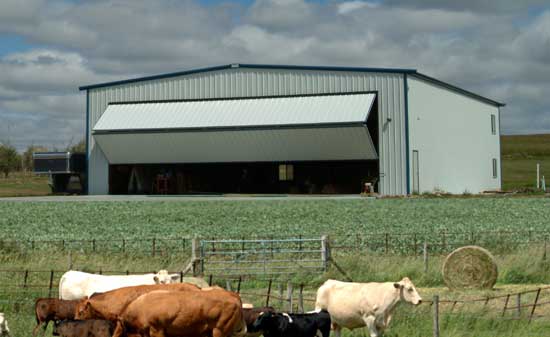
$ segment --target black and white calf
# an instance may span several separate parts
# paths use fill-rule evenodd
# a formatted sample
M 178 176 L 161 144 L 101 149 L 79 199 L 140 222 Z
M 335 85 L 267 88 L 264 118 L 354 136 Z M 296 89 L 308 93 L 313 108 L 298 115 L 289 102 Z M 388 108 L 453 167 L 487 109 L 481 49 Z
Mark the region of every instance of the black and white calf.
M 331 321 L 329 313 L 325 310 L 318 312 L 302 314 L 292 314 L 265 312 L 260 315 L 256 320 L 253 325 L 255 329 L 263 331 L 264 337 L 329 337 L 331 326 Z

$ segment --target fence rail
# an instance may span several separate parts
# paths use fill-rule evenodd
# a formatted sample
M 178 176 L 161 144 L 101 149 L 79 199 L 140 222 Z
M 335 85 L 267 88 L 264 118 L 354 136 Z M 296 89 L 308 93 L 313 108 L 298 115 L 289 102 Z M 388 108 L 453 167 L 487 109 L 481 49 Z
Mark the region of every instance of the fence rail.
M 416 255 L 422 254 L 423 244 L 427 242 L 431 253 L 447 253 L 453 249 L 461 246 L 475 244 L 501 252 L 508 252 L 514 247 L 518 249 L 530 244 L 544 244 L 550 242 L 550 230 L 500 230 L 496 231 L 458 231 L 422 232 L 397 233 L 391 232 L 367 233 L 356 233 L 350 234 L 340 233 L 329 235 L 331 249 L 352 250 L 365 250 L 382 253 Z M 154 256 L 158 254 L 188 254 L 192 244 L 193 237 L 184 236 L 182 237 L 156 237 L 111 239 L 101 238 L 79 239 L 33 240 L 12 240 L 6 239 L 0 240 L 0 250 L 12 250 L 27 251 L 47 249 L 57 251 L 80 251 L 86 253 L 119 253 L 138 254 Z M 246 238 L 236 236 L 228 237 L 224 240 L 208 237 L 201 238 L 214 246 L 234 242 L 254 242 L 260 240 L 277 240 L 282 241 L 299 239 L 304 242 L 315 239 L 284 235 L 269 235 L 262 238 L 250 236 Z

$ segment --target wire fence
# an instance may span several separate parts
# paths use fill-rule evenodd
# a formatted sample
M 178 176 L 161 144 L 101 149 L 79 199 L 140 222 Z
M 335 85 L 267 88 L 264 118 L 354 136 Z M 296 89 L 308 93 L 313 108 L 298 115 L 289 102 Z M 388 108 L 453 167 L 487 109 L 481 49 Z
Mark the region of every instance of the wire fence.
M 536 319 L 550 319 L 550 285 L 526 290 L 501 294 L 494 296 L 482 296 L 471 298 L 441 298 L 434 296 L 433 300 L 424 300 L 421 307 L 432 307 L 437 306 L 437 310 L 433 310 L 434 319 L 439 320 L 441 315 L 483 314 L 485 318 L 524 320 L 530 323 Z M 236 278 L 226 278 L 210 275 L 206 278 L 210 285 L 218 285 L 240 294 L 244 302 L 252 303 L 256 306 L 272 306 L 282 311 L 303 313 L 314 309 L 315 301 L 316 287 L 307 286 L 303 283 L 283 282 L 276 279 L 248 279 L 244 276 Z M 27 270 L 23 271 L 7 270 L 0 270 L 0 274 L 9 273 L 13 275 L 11 284 L 2 283 L 0 290 L 0 309 L 9 312 L 32 312 L 34 305 L 34 299 L 40 297 L 57 297 L 57 280 L 63 271 Z M 32 274 L 47 273 L 49 277 L 49 282 L 43 283 L 32 283 Z
M 469 231 L 453 231 L 400 233 L 388 232 L 336 234 L 328 236 L 330 241 L 331 249 L 348 251 L 359 250 L 388 254 L 419 255 L 423 253 L 423 243 L 428 243 L 430 254 L 444 254 L 464 245 L 480 245 L 499 254 L 504 254 L 522 249 L 533 244 L 547 244 L 550 240 L 550 230 L 527 230 Z M 171 237 L 150 237 L 114 239 L 108 238 L 42 240 L 0 240 L 0 250 L 9 251 L 30 252 L 38 250 L 59 251 L 79 251 L 83 253 L 103 253 L 110 254 L 115 253 L 145 255 L 152 256 L 170 254 L 178 254 L 189 255 L 193 237 L 189 236 L 175 238 Z M 271 240 L 292 239 L 304 239 L 308 237 L 300 235 L 269 235 L 261 237 L 253 235 L 241 236 L 226 236 L 224 239 L 246 240 L 257 239 Z M 202 240 L 216 241 L 220 239 L 213 237 L 201 237 Z M 217 248 L 214 243 L 213 250 Z

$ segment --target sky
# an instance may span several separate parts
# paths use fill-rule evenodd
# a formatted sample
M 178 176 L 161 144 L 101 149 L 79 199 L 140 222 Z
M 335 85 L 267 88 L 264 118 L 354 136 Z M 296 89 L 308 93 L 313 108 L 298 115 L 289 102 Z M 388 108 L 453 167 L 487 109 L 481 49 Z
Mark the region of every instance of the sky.
M 119 0 L 115 1 L 53 0 L 0 0 L 0 142 L 9 142 L 21 151 L 32 144 L 61 149 L 84 138 L 85 125 L 85 94 L 77 89 L 83 85 L 231 63 L 281 64 L 410 68 L 507 104 L 501 111 L 502 134 L 550 133 L 550 3 L 546 0 L 377 0 L 370 1 L 238 0 Z

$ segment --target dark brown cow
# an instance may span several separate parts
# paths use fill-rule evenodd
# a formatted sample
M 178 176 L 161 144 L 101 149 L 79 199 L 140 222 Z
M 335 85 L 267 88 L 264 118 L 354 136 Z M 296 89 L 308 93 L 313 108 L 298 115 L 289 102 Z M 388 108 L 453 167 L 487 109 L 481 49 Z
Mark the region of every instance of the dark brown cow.
M 119 337 L 129 333 L 137 333 L 142 336 L 155 337 L 195 337 L 199 336 L 222 337 L 234 337 L 243 336 L 246 332 L 246 324 L 243 317 L 242 304 L 240 298 L 237 294 L 228 291 L 217 289 L 207 291 L 153 291 L 141 296 L 131 303 L 127 307 L 119 318 L 113 337 Z
M 178 283 L 174 284 L 166 284 L 146 285 L 120 288 L 103 293 L 94 294 L 88 299 L 81 300 L 76 309 L 76 313 L 75 318 L 79 320 L 90 319 L 104 319 L 112 321 L 116 321 L 119 314 L 133 301 L 140 296 L 151 291 L 158 290 L 187 291 L 200 291 L 201 289 L 194 285 L 187 283 Z
M 272 307 L 260 307 L 256 308 L 243 308 L 243 316 L 247 326 L 247 330 L 246 337 L 256 337 L 262 335 L 262 331 L 257 329 L 253 327 L 253 323 L 257 320 L 262 313 L 267 312 L 275 313 L 277 311 Z
M 38 298 L 35 302 L 35 313 L 37 325 L 33 330 L 33 335 L 36 335 L 37 331 L 42 325 L 44 333 L 47 328 L 49 321 L 53 321 L 73 319 L 75 318 L 75 314 L 76 308 L 79 302 L 78 300 L 62 300 L 55 298 Z
M 81 320 L 79 321 L 62 321 L 54 325 L 53 335 L 58 335 L 62 337 L 111 337 L 115 326 L 114 322 L 109 321 L 105 320 Z

